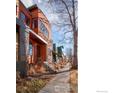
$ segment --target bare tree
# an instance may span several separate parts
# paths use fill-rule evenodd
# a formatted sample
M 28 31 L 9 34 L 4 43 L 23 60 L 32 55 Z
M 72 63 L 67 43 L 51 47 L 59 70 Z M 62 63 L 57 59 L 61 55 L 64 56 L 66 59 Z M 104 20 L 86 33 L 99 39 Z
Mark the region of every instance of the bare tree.
M 58 25 L 56 26 L 60 26 L 59 27 L 64 29 L 63 32 L 64 30 L 64 35 L 68 34 L 67 33 L 71 32 L 73 34 L 73 38 L 68 38 L 71 40 L 73 39 L 73 53 L 74 51 L 73 56 L 73 67 L 76 68 L 77 68 L 78 64 L 77 50 L 78 46 L 77 45 L 78 41 L 77 43 L 78 39 L 78 28 L 77 24 L 78 24 L 77 20 L 78 18 L 77 11 L 78 11 L 77 7 L 78 3 L 77 0 L 48 0 L 48 4 L 49 2 L 53 8 L 53 12 L 56 13 L 61 20 L 60 20 L 57 22 L 53 22 L 53 24 Z M 65 39 L 65 35 L 64 38 L 62 39 L 66 40 L 68 39 Z

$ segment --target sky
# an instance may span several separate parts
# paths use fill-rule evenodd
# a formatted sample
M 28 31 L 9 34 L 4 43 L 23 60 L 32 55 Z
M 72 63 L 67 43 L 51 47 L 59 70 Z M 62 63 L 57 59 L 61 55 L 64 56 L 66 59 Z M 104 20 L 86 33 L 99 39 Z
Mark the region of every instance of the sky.
M 58 15 L 52 12 L 53 10 L 52 11 L 53 7 L 50 7 L 52 6 L 48 4 L 47 1 L 48 0 L 21 0 L 26 7 L 28 7 L 34 4 L 37 4 L 40 9 L 41 9 L 48 19 L 51 24 L 52 38 L 54 44 L 55 42 L 57 46 L 59 46 L 63 45 L 64 47 L 63 52 L 64 52 L 68 51 L 66 50 L 70 48 L 72 49 L 73 45 L 72 47 L 72 43 L 65 43 L 67 44 L 59 42 L 62 41 L 64 35 L 63 31 L 64 33 L 64 29 L 62 26 L 60 31 L 60 27 L 58 27 L 52 23 L 54 22 L 55 23 L 57 21 L 62 19 L 58 19 L 60 18 L 57 16 Z M 67 37 L 72 36 L 72 33 L 69 33 L 65 36 Z

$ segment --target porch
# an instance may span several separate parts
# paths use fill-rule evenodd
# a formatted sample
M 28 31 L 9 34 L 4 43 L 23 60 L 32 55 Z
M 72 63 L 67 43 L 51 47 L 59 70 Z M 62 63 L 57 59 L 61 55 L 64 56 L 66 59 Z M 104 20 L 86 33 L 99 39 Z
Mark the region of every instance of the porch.
M 28 73 L 31 74 L 41 73 L 45 72 L 45 67 L 44 69 L 43 64 L 46 60 L 47 62 L 47 42 L 45 41 L 34 32 L 32 31 L 30 31 L 29 36 L 29 47 L 28 62 L 28 70 L 29 68 Z

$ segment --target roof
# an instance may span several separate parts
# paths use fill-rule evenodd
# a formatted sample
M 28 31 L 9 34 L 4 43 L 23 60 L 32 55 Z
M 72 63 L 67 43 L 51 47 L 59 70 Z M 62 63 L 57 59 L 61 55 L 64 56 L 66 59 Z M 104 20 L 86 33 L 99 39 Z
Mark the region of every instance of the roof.
M 44 16 L 47 20 L 48 20 L 48 19 L 41 9 L 36 5 L 38 4 L 35 4 L 29 7 L 28 8 L 29 11 L 31 11 L 35 9 L 38 9 Z M 47 22 L 49 23 L 49 21 Z M 51 24 L 49 24 L 49 25 L 50 25 Z

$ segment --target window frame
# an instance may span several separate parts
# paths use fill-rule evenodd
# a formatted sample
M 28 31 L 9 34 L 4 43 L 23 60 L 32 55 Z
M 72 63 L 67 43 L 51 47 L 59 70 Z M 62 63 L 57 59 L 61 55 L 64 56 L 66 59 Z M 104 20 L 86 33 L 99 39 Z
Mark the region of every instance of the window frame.
M 40 30 L 45 36 L 49 37 L 49 33 L 48 30 L 44 24 L 41 20 L 39 20 L 40 24 L 39 25 Z

